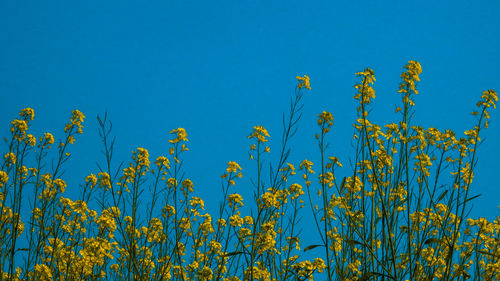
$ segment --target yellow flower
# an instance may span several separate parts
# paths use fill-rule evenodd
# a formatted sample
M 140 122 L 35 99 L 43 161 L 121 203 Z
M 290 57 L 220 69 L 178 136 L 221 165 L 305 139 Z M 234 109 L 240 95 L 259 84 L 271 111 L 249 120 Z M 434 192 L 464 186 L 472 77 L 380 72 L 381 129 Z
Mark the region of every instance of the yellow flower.
M 181 141 L 188 141 L 187 136 L 186 130 L 183 128 L 177 128 L 179 129 L 175 129 L 171 131 L 170 130 L 170 134 L 176 134 L 176 136 L 173 140 L 169 140 L 167 141 L 174 144 L 177 143 Z
M 496 108 L 496 102 L 498 101 L 498 97 L 496 92 L 495 91 L 490 89 L 491 90 L 483 91 L 482 93 L 481 100 L 476 103 L 476 106 L 480 107 L 483 106 L 484 108 L 488 108 L 492 106 L 494 107 L 492 108 Z M 489 119 L 489 115 L 488 111 L 485 111 L 485 119 Z M 485 125 L 486 129 L 488 127 L 487 123 L 486 121 Z
M 6 154 L 5 153 L 4 158 L 8 164 L 15 164 L 17 160 L 17 158 L 15 154 L 11 152 L 10 152 Z
M 324 121 L 326 123 L 328 127 L 332 126 L 333 124 L 334 119 L 332 114 L 330 112 L 324 111 L 322 113 L 318 115 L 319 119 L 318 120 L 318 125 L 322 125 Z
M 136 162 L 139 167 L 149 167 L 150 163 L 149 158 L 149 154 L 147 149 L 142 148 L 138 147 L 136 151 L 133 151 L 133 154 L 132 159 Z
M 1 170 L 0 171 L 0 187 L 2 187 L 9 179 L 8 174 L 5 172 Z
M 299 164 L 300 169 L 306 170 L 310 173 L 316 173 L 312 170 L 313 162 L 310 161 L 306 159 L 304 160 L 303 161 L 300 165 Z
M 162 165 L 168 169 L 170 169 L 169 163 L 170 165 L 169 159 L 164 156 L 160 156 L 156 159 L 155 163 L 158 167 L 162 166 Z
M 174 187 L 176 187 L 178 183 L 176 179 L 174 178 L 170 178 L 167 180 L 167 184 L 169 188 Z
M 60 191 L 60 192 L 64 193 L 65 191 L 66 186 L 67 186 L 64 180 L 60 179 L 55 179 L 53 182 L 53 183 Z
M 85 178 L 85 181 L 88 183 L 89 182 L 93 185 L 91 186 L 95 186 L 97 183 L 97 177 L 93 174 L 91 173 L 90 175 Z
M 83 127 L 82 123 L 84 122 L 85 115 L 84 117 L 83 113 L 78 110 L 74 110 L 70 113 L 72 113 L 72 116 L 70 120 L 70 123 L 66 124 L 65 129 L 65 133 L 67 133 L 67 132 L 75 127 L 77 127 L 77 133 L 79 134 L 83 133 L 82 129 Z
M 222 246 L 218 241 L 214 240 L 212 240 L 208 245 L 210 249 L 211 252 L 219 253 L 222 248 Z
M 242 169 L 238 163 L 233 161 L 229 161 L 227 164 L 228 166 L 226 170 L 227 170 L 227 173 L 231 173 L 232 172 L 236 173 L 239 171 L 237 170 L 242 170 Z
M 35 113 L 33 109 L 31 108 L 26 108 L 22 110 L 21 111 L 19 114 L 21 117 L 25 117 L 30 120 L 33 121 L 34 119 Z
M 52 145 L 54 142 L 54 138 L 52 134 L 50 133 L 44 133 L 44 134 L 43 138 L 41 135 L 40 140 L 40 142 L 44 144 L 42 145 Z
M 242 227 L 240 226 L 244 223 L 244 219 L 239 216 L 239 211 L 238 213 L 230 217 L 230 225 L 234 227 Z
M 34 135 L 28 134 L 26 138 L 27 144 L 28 142 L 31 147 L 32 147 L 36 145 L 36 137 L 32 136 Z
M 270 192 L 266 192 L 262 194 L 260 202 L 261 202 L 263 207 L 268 208 L 273 207 L 278 208 L 280 207 L 280 203 L 277 199 L 276 195 L 274 193 Z
M 416 62 L 417 61 L 410 60 L 407 65 L 403 67 L 408 70 L 407 71 L 402 73 L 400 77 L 404 80 L 400 83 L 398 92 L 403 93 L 408 93 L 409 90 L 413 91 L 416 94 L 418 94 L 418 90 L 417 92 L 416 87 L 415 81 L 416 82 L 420 81 L 419 75 L 422 73 L 422 69 L 420 63 Z M 407 98 L 403 101 L 406 103 L 413 103 Z
M 43 281 L 47 281 L 52 280 L 52 273 L 50 269 L 47 265 L 43 264 L 38 264 L 36 265 L 35 266 L 35 273 L 38 278 L 41 278 L 38 280 Z
M 298 87 L 300 89 L 304 87 L 305 88 L 311 90 L 310 83 L 309 79 L 310 80 L 309 76 L 305 75 L 303 77 L 297 76 L 296 77 L 299 82 Z
M 107 189 L 111 188 L 111 179 L 108 173 L 106 172 L 100 172 L 98 175 L 99 183 L 99 187 Z
M 175 207 L 170 205 L 167 205 L 162 208 L 162 213 L 169 217 L 176 214 L 176 212 Z
M 26 131 L 28 130 L 28 126 L 26 121 L 24 120 L 14 119 L 16 120 L 11 121 L 12 126 L 11 127 L 11 133 L 13 133 L 16 139 L 18 139 L 23 136 L 24 136 Z
M 199 207 L 204 210 L 204 202 L 201 198 L 197 197 L 192 197 L 192 199 L 190 201 L 190 206 L 194 208 L 198 206 Z
M 193 182 L 189 179 L 184 179 L 186 180 L 182 181 L 182 190 L 188 190 L 189 192 L 193 192 L 193 188 L 194 186 Z
M 213 277 L 213 273 L 210 267 L 204 266 L 203 269 L 200 270 L 198 274 L 200 280 L 211 280 Z
M 268 132 L 264 127 L 260 126 L 254 126 L 253 131 L 248 137 L 249 138 L 256 138 L 258 142 L 267 142 L 267 141 L 266 137 L 270 137 L 270 136 Z
M 180 222 L 179 223 L 179 227 L 185 230 L 186 231 L 190 229 L 191 227 L 191 222 L 189 218 L 181 218 Z
M 252 225 L 254 224 L 254 220 L 252 216 L 245 216 L 244 220 L 246 224 Z
M 228 196 L 228 200 L 230 208 L 234 208 L 239 207 L 235 205 L 238 204 L 240 207 L 243 206 L 243 199 L 241 195 L 239 194 L 231 194 L 229 195 Z

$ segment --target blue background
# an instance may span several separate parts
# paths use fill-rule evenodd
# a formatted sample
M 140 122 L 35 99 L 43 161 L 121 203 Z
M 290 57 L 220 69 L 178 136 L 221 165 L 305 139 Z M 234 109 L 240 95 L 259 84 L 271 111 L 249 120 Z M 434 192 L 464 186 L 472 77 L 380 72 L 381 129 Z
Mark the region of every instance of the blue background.
M 64 124 L 69 120 L 71 110 L 79 109 L 87 116 L 84 131 L 71 148 L 72 158 L 66 163 L 64 179 L 68 182 L 68 196 L 77 199 L 79 187 L 86 175 L 99 172 L 94 162 L 104 160 L 95 117 L 107 111 L 113 123 L 116 137 L 115 163 L 130 161 L 131 151 L 139 147 L 148 148 L 152 160 L 168 153 L 171 128 L 184 127 L 187 131 L 190 151 L 184 154 L 186 175 L 195 182 L 195 193 L 204 199 L 208 210 L 216 210 L 220 197 L 220 176 L 225 170 L 227 161 L 238 161 L 243 168 L 244 177 L 233 190 L 245 195 L 246 202 L 251 201 L 252 185 L 249 179 L 255 179 L 255 162 L 248 160 L 248 135 L 254 125 L 263 125 L 271 135 L 271 160 L 279 152 L 282 112 L 288 112 L 290 98 L 293 94 L 297 75 L 310 75 L 312 89 L 304 97 L 305 107 L 297 135 L 292 142 L 292 162 L 297 165 L 305 158 L 318 162 L 318 151 L 315 138 L 317 114 L 325 110 L 333 112 L 335 124 L 329 140 L 332 145 L 328 155 L 337 155 L 344 164 L 344 173 L 349 173 L 349 160 L 354 151 L 350 144 L 355 116 L 354 84 L 359 81 L 353 74 L 367 67 L 375 69 L 377 94 L 370 119 L 382 125 L 400 120 L 393 110 L 401 103 L 397 90 L 403 66 L 410 60 L 419 60 L 423 68 L 416 101 L 414 124 L 454 130 L 460 136 L 475 125 L 475 120 L 470 114 L 484 89 L 499 89 L 500 1 L 490 1 L 329 1 L 170 1 L 34 1 L 30 2 L 0 1 L 0 134 L 9 136 L 9 123 L 23 107 L 33 107 L 36 113 L 33 131 L 38 135 L 45 131 L 53 132 L 57 140 L 63 137 Z M 482 216 L 491 219 L 499 215 L 500 193 L 498 160 L 500 155 L 500 115 L 493 110 L 489 130 L 483 132 L 484 143 L 480 146 L 472 193 L 484 195 L 474 201 L 473 217 Z M 302 184 L 299 176 L 294 179 Z

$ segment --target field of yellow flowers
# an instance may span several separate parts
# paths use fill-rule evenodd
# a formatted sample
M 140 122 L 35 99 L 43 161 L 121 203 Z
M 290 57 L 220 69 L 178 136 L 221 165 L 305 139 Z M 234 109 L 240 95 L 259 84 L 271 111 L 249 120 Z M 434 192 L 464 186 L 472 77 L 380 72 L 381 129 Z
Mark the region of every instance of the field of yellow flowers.
M 311 88 L 309 76 L 297 77 L 298 83 L 284 127 L 278 163 L 271 171 L 262 169 L 265 155 L 270 153 L 268 130 L 256 125 L 247 137 L 252 141 L 249 152 L 257 168 L 254 197 L 245 199 L 231 187 L 240 184 L 243 174 L 239 163 L 230 161 L 222 175 L 223 184 L 219 212 L 214 214 L 206 213 L 203 199 L 195 196 L 195 184 L 185 176 L 182 167 L 183 155 L 188 149 L 188 134 L 184 128 L 172 129 L 169 152 L 152 160 L 146 148 L 136 148 L 127 167 L 115 171 L 111 169 L 112 140 L 109 120 L 98 118 L 107 162 L 98 173 L 87 175 L 79 198 L 65 198 L 66 183 L 62 174 L 63 166 L 70 156 L 68 149 L 83 132 L 84 114 L 75 109 L 65 127 L 63 141 L 58 144 L 50 132 L 34 137 L 29 130 L 36 113 L 30 108 L 21 109 L 18 118 L 11 122 L 7 145 L 0 164 L 0 280 L 297 280 L 500 280 L 500 217 L 494 221 L 466 219 L 473 197 L 470 193 L 477 148 L 482 130 L 487 128 L 490 111 L 499 99 L 493 90 L 483 91 L 473 114 L 478 123 L 461 137 L 449 130 L 442 132 L 434 128 L 421 128 L 411 118 L 421 67 L 418 62 L 410 61 L 404 67 L 399 88 L 402 103 L 396 110 L 401 116 L 401 122 L 381 126 L 370 122 L 368 108 L 375 97 L 375 73 L 369 68 L 355 74 L 359 79 L 354 97 L 358 101 L 355 139 L 354 163 L 351 176 L 337 179 L 336 173 L 342 166 L 338 158 L 327 154 L 327 137 L 334 123 L 333 113 L 324 111 L 318 115 L 316 136 L 321 160 L 318 164 L 305 159 L 299 163 L 288 163 L 289 141 L 295 133 L 299 122 L 303 95 Z M 300 219 L 307 211 L 312 215 L 320 241 L 313 245 L 302 245 Z M 144 209 L 139 196 L 148 189 L 152 192 L 151 204 Z M 57 159 L 46 159 L 49 150 L 57 151 Z M 305 253 L 319 253 L 317 257 L 307 258 Z M 32 212 L 20 216 L 27 205 Z M 272 179 L 266 184 L 262 181 L 264 177 Z

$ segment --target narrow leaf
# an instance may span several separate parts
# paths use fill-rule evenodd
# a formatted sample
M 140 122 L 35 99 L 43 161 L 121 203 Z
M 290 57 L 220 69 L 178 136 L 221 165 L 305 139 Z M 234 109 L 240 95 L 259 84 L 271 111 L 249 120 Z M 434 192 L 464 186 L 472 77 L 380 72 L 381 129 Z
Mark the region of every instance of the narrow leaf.
M 307 246 L 304 250 L 304 252 L 308 251 L 317 247 L 324 247 L 324 245 L 309 245 L 311 246 Z
M 441 239 L 435 238 L 430 238 L 428 239 L 423 243 L 427 245 L 429 244 L 436 243 L 441 244 L 442 240 L 441 242 Z
M 437 202 L 441 201 L 448 192 L 448 190 L 445 190 L 439 197 L 436 202 Z
M 464 205 L 468 202 L 480 196 L 481 196 L 481 194 L 477 194 L 479 195 L 474 196 L 470 198 L 469 198 L 462 203 Z
M 222 257 L 226 257 L 242 254 L 244 254 L 244 252 L 240 251 L 234 251 L 236 252 L 232 252 L 222 255 Z
M 360 242 L 352 239 L 345 239 L 344 241 L 347 243 L 352 245 L 353 244 L 364 245 Z

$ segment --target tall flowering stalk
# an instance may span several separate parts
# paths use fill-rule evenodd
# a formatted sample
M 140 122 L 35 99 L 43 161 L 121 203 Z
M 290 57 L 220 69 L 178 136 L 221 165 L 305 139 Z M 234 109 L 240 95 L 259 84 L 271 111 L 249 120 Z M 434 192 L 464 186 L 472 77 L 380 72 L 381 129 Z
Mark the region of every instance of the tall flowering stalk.
M 410 61 L 404 67 L 399 87 L 402 103 L 395 111 L 401 115 L 401 121 L 381 126 L 371 122 L 368 112 L 375 97 L 375 72 L 369 68 L 355 74 L 359 79 L 354 97 L 358 102 L 355 127 L 352 173 L 339 177 L 342 166 L 339 158 L 329 154 L 328 143 L 334 124 L 334 114 L 323 110 L 317 117 L 319 132 L 315 135 L 319 149 L 319 164 L 307 159 L 292 164 L 290 141 L 297 131 L 305 91 L 311 89 L 309 76 L 297 76 L 298 84 L 287 116 L 283 115 L 283 129 L 278 157 L 270 159 L 272 134 L 262 126 L 254 126 L 248 137 L 251 141 L 249 155 L 256 165 L 253 200 L 244 199 L 237 190 L 248 185 L 244 162 L 228 161 L 221 177 L 222 189 L 218 215 L 214 216 L 205 211 L 205 202 L 195 194 L 195 183 L 189 179 L 183 165 L 184 153 L 189 152 L 186 128 L 171 129 L 164 154 L 153 158 L 145 147 L 133 150 L 128 164 L 115 165 L 113 155 L 115 139 L 112 135 L 112 126 L 106 115 L 98 120 L 104 155 L 96 170 L 84 179 L 79 197 L 72 199 L 65 195 L 67 186 L 62 173 L 64 165 L 71 155 L 69 149 L 83 129 L 84 114 L 77 110 L 73 110 L 60 142 L 49 132 L 36 137 L 28 132 L 36 115 L 32 108 L 23 109 L 10 125 L 10 135 L 0 166 L 0 280 L 218 280 L 222 281 L 255 280 L 312 280 L 316 277 L 329 280 L 500 280 L 500 219 L 490 222 L 483 218 L 465 218 L 475 197 L 472 184 L 482 130 L 488 127 L 491 108 L 495 108 L 498 98 L 494 90 L 484 91 L 472 114 L 478 123 L 459 137 L 453 131 L 418 127 L 412 119 L 422 68 L 418 62 Z M 308 202 L 320 241 L 304 248 L 300 220 Z M 304 258 L 304 251 L 315 255 L 310 259 Z M 52 164 L 47 166 L 47 159 L 53 155 Z
M 489 116 L 488 109 L 495 106 L 497 95 L 493 90 L 485 91 L 477 105 L 480 109 L 472 114 L 480 117 L 474 129 L 465 131 L 465 138 L 456 139 L 455 134 L 449 130 L 441 132 L 435 128 L 424 129 L 411 124 L 411 113 L 415 104 L 411 98 L 418 93 L 417 86 L 422 69 L 418 62 L 410 61 L 404 68 L 398 92 L 402 94 L 403 110 L 399 107 L 395 110 L 403 115 L 400 124 L 387 124 L 385 130 L 369 121 L 367 108 L 375 97 L 373 85 L 375 81 L 374 70 L 368 69 L 356 74 L 362 81 L 354 86 L 357 90 L 354 98 L 359 101 L 358 118 L 354 126 L 358 132 L 354 136 L 356 152 L 352 176 L 343 178 L 338 184 L 332 169 L 330 173 L 324 168 L 338 162 L 335 157 L 331 163 L 325 163 L 324 136 L 330 130 L 328 120 L 334 121 L 328 112 L 322 112 L 318 121 L 322 132 L 316 136 L 319 142 L 321 158 L 321 173 L 318 180 L 319 188 L 318 194 L 322 203 L 322 209 L 312 208 L 327 256 L 328 279 L 349 280 L 365 280 L 375 277 L 402 280 L 455 280 L 472 276 L 476 278 L 495 278 L 496 274 L 491 270 L 498 267 L 498 245 L 488 244 L 488 250 L 479 250 L 482 240 L 467 241 L 471 236 L 462 236 L 464 216 L 470 207 L 467 203 L 476 198 L 469 195 L 472 179 L 480 128 L 489 126 L 483 119 Z M 442 185 L 443 173 L 446 169 L 446 162 L 453 165 L 450 172 L 454 179 L 452 184 Z M 499 236 L 498 230 L 489 227 L 486 235 L 481 228 L 476 234 L 491 242 L 487 235 Z M 309 173 L 305 170 L 304 177 L 308 186 L 314 186 L 309 179 Z M 476 260 L 472 260 L 473 244 L 476 248 Z M 486 256 L 492 264 L 481 262 Z M 335 187 L 336 192 L 329 192 L 328 187 Z M 471 226 L 476 225 L 476 221 L 468 220 Z M 329 223 L 337 220 L 341 223 L 334 225 Z M 313 163 L 306 163 L 304 167 L 311 167 Z M 464 232 L 470 234 L 470 229 Z

